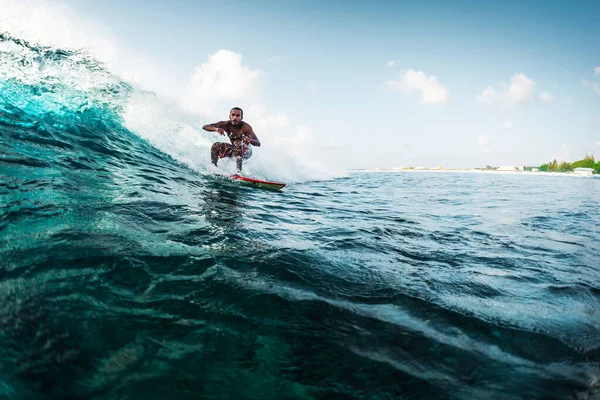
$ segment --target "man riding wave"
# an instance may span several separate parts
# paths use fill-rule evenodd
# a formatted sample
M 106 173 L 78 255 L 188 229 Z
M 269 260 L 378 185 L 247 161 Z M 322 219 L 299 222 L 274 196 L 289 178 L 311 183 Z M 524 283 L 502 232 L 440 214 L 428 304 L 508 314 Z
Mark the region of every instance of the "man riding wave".
M 249 159 L 252 154 L 252 146 L 261 146 L 260 142 L 250 125 L 243 121 L 243 111 L 240 107 L 235 107 L 230 110 L 229 121 L 222 121 L 210 124 L 204 125 L 203 130 L 211 132 L 217 132 L 221 135 L 227 135 L 232 144 L 221 142 L 215 142 L 211 148 L 211 162 L 217 167 L 218 159 L 228 157 L 228 159 L 235 156 L 238 174 L 242 169 L 242 163 L 243 159 Z

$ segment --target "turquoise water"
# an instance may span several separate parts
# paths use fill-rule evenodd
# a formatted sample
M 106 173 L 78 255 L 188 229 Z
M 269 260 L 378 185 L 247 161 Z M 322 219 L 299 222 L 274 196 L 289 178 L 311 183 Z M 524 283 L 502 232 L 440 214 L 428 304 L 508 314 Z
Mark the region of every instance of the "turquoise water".
M 40 47 L 5 38 L 0 61 L 17 69 L 3 69 L 0 93 L 0 397 L 15 399 L 212 399 L 532 399 L 597 398 L 600 391 L 600 179 L 517 174 L 405 173 L 351 173 L 339 179 L 294 182 L 279 193 L 243 187 L 176 160 L 124 126 L 123 111 L 135 90 L 80 53 Z

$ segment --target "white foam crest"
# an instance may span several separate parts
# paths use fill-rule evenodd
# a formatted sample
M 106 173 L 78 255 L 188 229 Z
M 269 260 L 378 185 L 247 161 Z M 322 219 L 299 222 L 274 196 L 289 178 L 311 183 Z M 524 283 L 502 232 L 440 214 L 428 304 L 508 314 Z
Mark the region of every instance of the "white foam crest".
M 13 37 L 24 40 L 34 46 L 47 46 L 60 49 L 84 51 L 105 65 L 108 71 L 117 75 L 129 83 L 139 88 L 173 94 L 175 88 L 168 86 L 171 82 L 170 75 L 161 73 L 150 58 L 136 50 L 125 45 L 105 27 L 94 21 L 83 17 L 63 3 L 57 0 L 0 0 L 0 33 L 7 32 Z
M 341 175 L 327 166 L 327 146 L 321 142 L 315 139 L 310 128 L 301 125 L 294 128 L 289 123 L 286 114 L 276 114 L 257 119 L 257 124 L 252 124 L 262 143 L 260 151 L 269 155 L 253 161 L 249 168 L 251 172 L 257 171 L 259 175 L 268 173 L 278 180 L 289 181 L 328 180 Z
M 171 102 L 156 96 L 139 92 L 130 98 L 124 114 L 126 126 L 160 150 L 177 160 L 202 173 L 233 173 L 235 169 L 235 162 L 232 158 L 219 160 L 219 168 L 214 168 L 210 162 L 210 148 L 215 141 L 228 141 L 214 133 L 201 130 L 204 124 L 216 121 L 207 121 L 196 114 L 189 113 L 181 109 L 176 102 Z M 262 143 L 261 147 L 253 147 L 253 156 L 244 163 L 244 175 L 265 179 L 284 181 L 288 183 L 330 179 L 336 176 L 319 162 L 311 161 L 298 157 L 294 150 L 305 149 L 304 145 L 295 148 L 289 145 L 294 141 L 286 138 L 286 133 L 282 129 L 281 133 L 283 137 L 278 140 L 266 131 L 264 136 L 257 132 Z
M 115 51 L 114 38 L 99 25 L 90 20 L 85 20 L 61 2 L 49 0 L 40 1 L 30 0 L 0 0 L 0 30 L 36 45 L 51 46 L 64 49 L 87 49 L 91 52 L 101 61 L 108 61 L 112 59 Z

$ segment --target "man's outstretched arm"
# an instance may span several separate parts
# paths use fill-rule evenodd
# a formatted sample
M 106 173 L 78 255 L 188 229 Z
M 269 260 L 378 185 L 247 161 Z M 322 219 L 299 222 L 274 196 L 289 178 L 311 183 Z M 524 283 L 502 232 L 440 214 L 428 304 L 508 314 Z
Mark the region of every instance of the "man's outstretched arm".
M 221 135 L 225 135 L 225 132 L 221 126 L 221 122 L 218 122 L 216 123 L 204 125 L 202 129 L 206 131 L 213 132 L 217 132 Z

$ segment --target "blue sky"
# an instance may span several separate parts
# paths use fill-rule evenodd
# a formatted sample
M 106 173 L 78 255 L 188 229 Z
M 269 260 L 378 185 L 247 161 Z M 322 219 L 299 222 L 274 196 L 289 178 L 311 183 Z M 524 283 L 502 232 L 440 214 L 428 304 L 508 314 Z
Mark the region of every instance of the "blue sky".
M 600 1 L 512 1 L 492 2 L 470 1 L 308 1 L 188 1 L 154 2 L 73 0 L 65 2 L 77 15 L 101 25 L 122 47 L 130 49 L 143 61 L 138 77 L 141 83 L 198 111 L 201 119 L 226 119 L 229 106 L 240 105 L 246 109 L 245 119 L 264 142 L 290 138 L 290 143 L 336 167 L 353 168 L 411 166 L 478 167 L 488 165 L 538 165 L 555 157 L 572 161 L 591 153 L 600 159 L 600 67 Z

